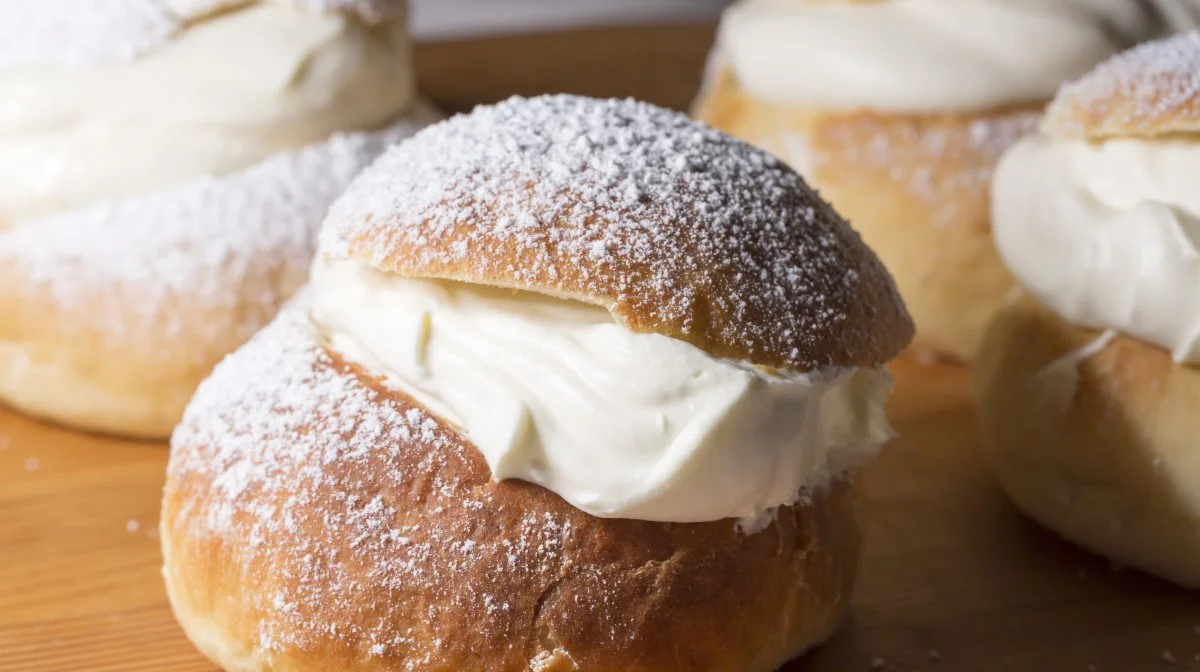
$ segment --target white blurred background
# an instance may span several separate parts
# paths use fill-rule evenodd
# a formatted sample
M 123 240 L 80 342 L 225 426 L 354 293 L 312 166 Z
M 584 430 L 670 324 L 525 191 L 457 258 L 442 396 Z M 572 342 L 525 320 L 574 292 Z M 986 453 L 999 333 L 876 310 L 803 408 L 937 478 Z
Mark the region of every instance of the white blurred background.
M 475 35 L 534 32 L 556 28 L 653 22 L 689 22 L 715 19 L 729 0 L 412 0 L 413 9 L 412 26 L 417 39 L 441 39 Z

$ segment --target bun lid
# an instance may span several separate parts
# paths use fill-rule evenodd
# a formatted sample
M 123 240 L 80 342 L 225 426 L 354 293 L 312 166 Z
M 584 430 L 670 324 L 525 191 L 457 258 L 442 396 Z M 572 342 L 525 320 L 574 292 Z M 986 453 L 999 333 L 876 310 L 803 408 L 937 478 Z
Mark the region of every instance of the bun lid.
M 910 341 L 914 328 L 888 272 L 855 232 L 789 168 L 767 154 L 680 114 L 636 101 L 552 96 L 529 99 L 513 98 L 429 128 L 392 149 L 360 176 L 329 212 L 322 239 L 323 253 L 410 278 L 451 280 L 541 293 L 605 307 L 619 324 L 635 332 L 652 332 L 686 341 L 714 355 L 792 373 L 827 366 L 875 366 L 894 358 Z
M 1113 57 L 1082 78 L 1063 86 L 1048 108 L 1042 126 L 1044 134 L 1054 137 L 1101 140 L 1116 137 L 1148 137 L 1200 133 L 1200 32 L 1191 32 L 1140 46 Z

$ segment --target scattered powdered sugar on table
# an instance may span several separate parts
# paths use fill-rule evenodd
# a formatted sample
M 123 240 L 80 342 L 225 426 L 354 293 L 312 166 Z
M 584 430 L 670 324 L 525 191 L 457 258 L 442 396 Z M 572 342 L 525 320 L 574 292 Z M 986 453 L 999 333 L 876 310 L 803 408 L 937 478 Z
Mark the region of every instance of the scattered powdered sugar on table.
M 326 210 L 354 176 L 390 144 L 408 136 L 433 117 L 420 111 L 382 131 L 336 135 L 327 142 L 273 157 L 244 171 L 220 177 L 199 179 L 171 189 L 23 223 L 0 234 L 0 265 L 16 269 L 33 301 L 50 300 L 63 314 L 77 316 L 65 322 L 114 340 L 143 335 L 152 341 L 190 329 L 188 338 L 207 343 L 227 343 L 231 333 L 249 338 L 303 280 L 313 251 L 316 230 Z M 126 296 L 130 300 L 98 302 L 96 296 Z M 197 322 L 195 314 L 230 316 Z
M 231 6 L 253 4 L 252 0 L 1 0 L 0 5 L 0 68 L 56 65 L 77 68 L 130 60 L 164 43 L 195 19 Z M 311 11 L 356 13 L 368 20 L 374 21 L 405 10 L 404 0 L 269 0 Z
M 365 241 L 379 265 L 397 248 L 417 256 L 417 267 L 469 266 L 476 277 L 493 277 L 529 288 L 615 300 L 618 319 L 637 313 L 643 325 L 679 324 L 749 353 L 785 353 L 788 365 L 804 370 L 823 364 L 810 346 L 816 338 L 827 338 L 846 320 L 862 272 L 875 272 L 861 254 L 857 236 L 783 162 L 683 115 L 632 100 L 599 100 L 570 96 L 551 96 L 532 99 L 514 98 L 431 127 L 390 151 L 352 185 L 327 218 L 322 248 L 333 256 L 348 254 L 347 241 Z
M 1160 128 L 1164 121 L 1171 121 L 1167 128 L 1194 131 L 1200 128 L 1200 30 L 1145 44 L 1115 56 L 1084 77 L 1064 85 L 1046 115 L 1071 136 L 1080 137 L 1098 132 L 1103 135 L 1135 135 Z M 1088 114 L 1086 123 L 1072 113 L 1072 108 L 1081 108 Z

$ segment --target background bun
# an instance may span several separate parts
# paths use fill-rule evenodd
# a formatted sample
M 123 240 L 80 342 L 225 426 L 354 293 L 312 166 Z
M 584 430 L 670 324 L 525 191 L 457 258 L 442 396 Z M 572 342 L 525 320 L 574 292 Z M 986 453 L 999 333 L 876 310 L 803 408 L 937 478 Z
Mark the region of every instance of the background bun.
M 195 389 L 217 362 L 263 327 L 306 279 L 322 214 L 355 175 L 390 144 L 408 136 L 438 116 L 424 104 L 384 130 L 336 135 L 323 143 L 278 155 L 237 173 L 191 181 L 172 188 L 59 214 L 0 231 L 0 401 L 24 412 L 80 429 L 143 438 L 169 437 Z
M 1011 499 L 1028 515 L 1070 540 L 1096 552 L 1192 588 L 1200 588 L 1200 426 L 1200 369 L 1175 363 L 1166 350 L 1120 335 L 1104 341 L 1098 332 L 1074 328 L 1025 295 L 999 313 L 977 364 L 977 389 L 987 458 Z
M 826 365 L 874 367 L 893 358 L 909 343 L 913 328 L 889 274 L 856 233 L 789 168 L 763 152 L 679 114 L 640 102 L 556 96 L 531 99 L 515 98 L 432 127 L 390 151 L 356 181 L 329 213 L 322 247 L 330 256 L 348 256 L 378 269 L 410 277 L 449 279 L 546 293 L 607 307 L 621 324 L 636 332 L 654 332 L 687 341 L 717 356 L 790 371 L 805 371 Z
M 1147 43 L 1114 57 L 1080 79 L 1064 86 L 1048 108 L 1042 126 L 1044 133 L 1054 137 L 1097 139 L 1116 137 L 1150 137 L 1163 135 L 1200 133 L 1200 32 L 1193 32 L 1156 42 Z
M 891 273 L 917 327 L 916 348 L 964 362 L 973 361 L 988 325 L 1015 282 L 997 253 L 992 239 L 989 187 L 995 164 L 1006 149 L 1036 127 L 1043 105 L 1017 107 L 987 112 L 951 112 L 916 114 L 883 113 L 869 110 L 828 110 L 775 103 L 751 95 L 728 70 L 718 70 L 694 107 L 698 117 L 788 161 L 860 232 Z

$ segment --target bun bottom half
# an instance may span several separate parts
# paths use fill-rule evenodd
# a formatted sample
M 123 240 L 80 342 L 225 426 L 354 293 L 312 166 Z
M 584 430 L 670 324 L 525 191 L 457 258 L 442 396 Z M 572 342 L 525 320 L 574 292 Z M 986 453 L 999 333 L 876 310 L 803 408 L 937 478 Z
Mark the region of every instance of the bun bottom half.
M 290 310 L 219 366 L 197 394 L 173 440 L 161 525 L 165 581 L 178 620 L 201 651 L 227 670 L 241 672 L 342 670 L 667 672 L 676 670 L 768 672 L 831 636 L 845 612 L 858 565 L 861 540 L 853 476 L 835 479 L 792 506 L 782 507 L 764 529 L 749 535 L 732 520 L 684 524 L 594 518 L 537 485 L 515 481 L 493 482 L 479 450 L 443 421 L 317 343 L 304 314 Z
M 889 269 L 917 327 L 915 346 L 950 359 L 969 362 L 975 357 L 991 319 L 1015 285 L 992 240 L 990 222 L 990 179 L 1002 151 L 1034 128 L 1041 108 L 1033 106 L 977 113 L 897 114 L 866 111 L 838 111 L 784 105 L 763 100 L 743 90 L 730 73 L 721 73 L 703 93 L 694 108 L 696 118 L 762 148 L 788 162 L 844 216 Z
M 987 459 L 1010 498 L 1024 513 L 1069 540 L 1099 554 L 1190 588 L 1200 588 L 1200 415 L 1200 370 L 1174 362 L 1167 351 L 1134 339 L 1075 328 L 1030 298 L 1021 296 L 1001 311 L 987 338 L 977 364 L 976 383 Z
M 137 352 L 127 352 L 122 356 L 109 356 L 108 347 L 81 337 L 78 343 L 62 347 L 51 343 L 0 343 L 0 402 L 24 414 L 82 431 L 141 439 L 160 439 L 169 433 L 199 383 L 222 352 L 206 352 L 201 364 L 181 352 L 175 360 L 142 363 L 144 359 L 157 359 Z M 189 340 L 182 337 L 170 350 L 188 346 Z

